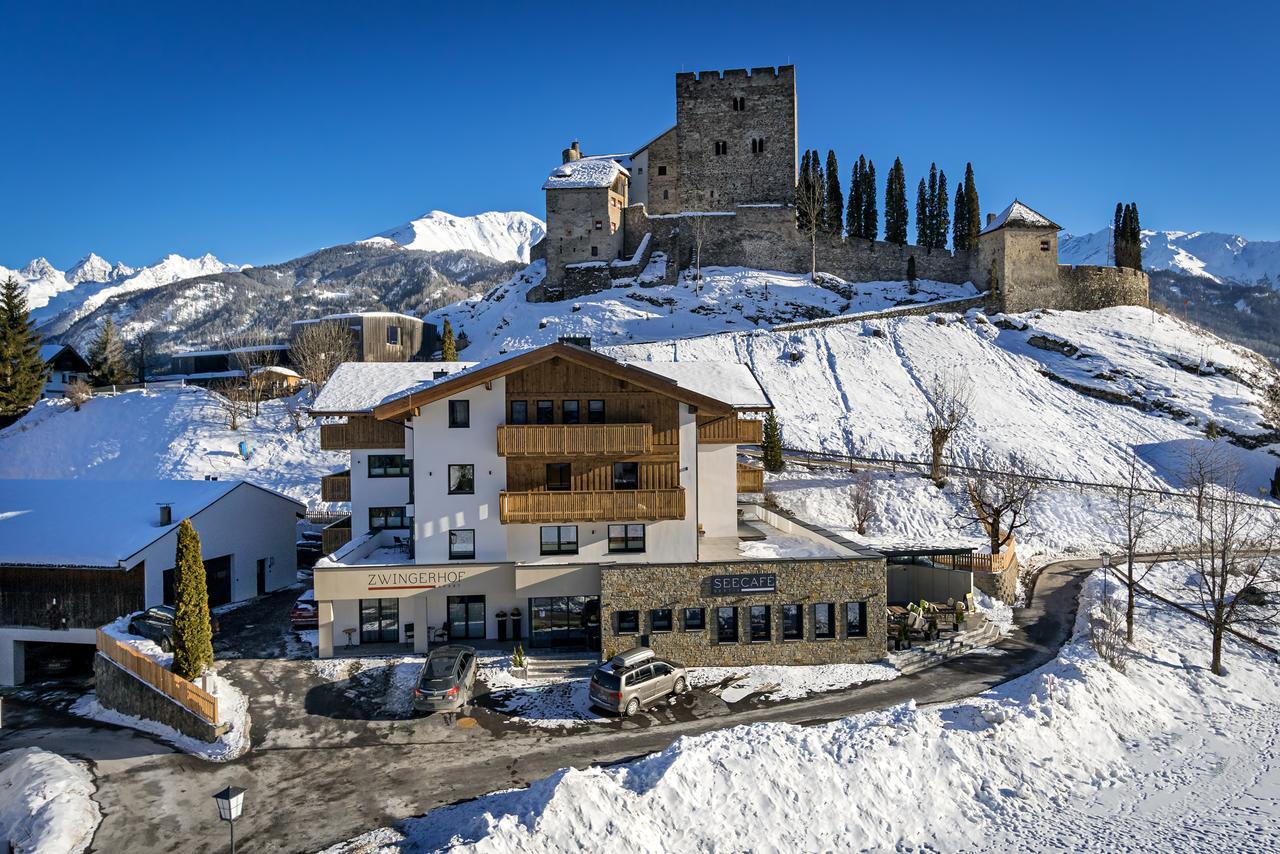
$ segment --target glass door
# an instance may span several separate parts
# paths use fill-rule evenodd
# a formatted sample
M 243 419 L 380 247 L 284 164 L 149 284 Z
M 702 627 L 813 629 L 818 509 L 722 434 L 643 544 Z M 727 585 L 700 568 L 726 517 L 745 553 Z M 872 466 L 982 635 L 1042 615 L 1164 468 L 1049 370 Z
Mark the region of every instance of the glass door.
M 485 599 L 484 595 L 471 595 L 467 596 L 451 596 L 447 598 L 447 630 L 450 640 L 469 639 L 484 639 L 486 634 Z
M 398 599 L 380 599 L 360 600 L 360 640 L 361 644 L 394 643 L 399 642 L 399 628 Z
M 530 624 L 529 647 L 534 648 L 563 647 L 584 647 L 598 650 L 600 642 L 600 609 L 599 596 L 582 596 L 532 597 L 529 601 Z

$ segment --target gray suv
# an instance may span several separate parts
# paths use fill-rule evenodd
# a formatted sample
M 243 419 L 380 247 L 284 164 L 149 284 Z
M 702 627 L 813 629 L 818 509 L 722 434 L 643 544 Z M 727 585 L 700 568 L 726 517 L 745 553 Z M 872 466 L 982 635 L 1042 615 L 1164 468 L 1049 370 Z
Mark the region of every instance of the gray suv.
M 590 696 L 592 703 L 600 708 L 627 716 L 634 715 L 644 708 L 666 698 L 673 698 L 686 690 L 687 684 L 686 671 L 682 666 L 656 657 L 652 649 L 638 647 L 616 656 L 596 670 L 591 679 Z
M 475 648 L 456 644 L 434 648 L 426 659 L 414 693 L 414 708 L 419 711 L 453 712 L 470 703 L 478 668 Z

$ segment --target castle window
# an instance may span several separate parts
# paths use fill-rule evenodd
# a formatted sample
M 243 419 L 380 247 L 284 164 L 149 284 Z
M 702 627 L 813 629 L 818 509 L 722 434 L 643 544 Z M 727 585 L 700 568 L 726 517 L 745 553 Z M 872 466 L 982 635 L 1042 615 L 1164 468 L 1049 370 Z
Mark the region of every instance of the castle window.
M 765 152 L 765 140 L 762 138 L 756 138 L 751 140 L 751 150 L 753 154 L 760 154 Z
M 666 200 L 668 199 L 668 190 L 663 189 L 663 199 Z
M 714 144 L 714 154 L 718 156 L 727 154 L 727 141 L 716 141 Z
M 745 110 L 745 97 L 738 96 L 732 98 L 732 111 L 741 111 Z
M 660 165 L 658 168 L 658 176 L 665 176 L 667 173 L 667 167 L 664 165 Z
M 595 257 L 598 256 L 598 247 L 593 245 L 591 248 L 591 256 Z
M 601 230 L 602 228 L 602 221 L 600 220 L 596 220 L 595 223 L 595 229 L 597 230 Z
M 1040 241 L 1040 251 L 1050 251 L 1050 241 L 1046 239 Z

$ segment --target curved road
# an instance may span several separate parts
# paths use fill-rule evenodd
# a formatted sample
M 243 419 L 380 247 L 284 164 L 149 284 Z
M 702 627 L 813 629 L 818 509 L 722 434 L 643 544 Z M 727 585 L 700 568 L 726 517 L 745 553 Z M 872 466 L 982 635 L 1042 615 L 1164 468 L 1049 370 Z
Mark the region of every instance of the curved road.
M 93 764 L 103 816 L 92 851 L 155 851 L 222 852 L 227 846 L 227 828 L 218 821 L 211 794 L 230 783 L 248 788 L 244 816 L 237 823 L 237 838 L 247 851 L 310 852 L 381 826 L 499 789 L 525 786 L 564 767 L 618 762 L 664 749 L 678 737 L 761 721 L 815 724 L 912 700 L 922 705 L 963 699 L 1033 670 L 1052 659 L 1069 636 L 1074 623 L 1082 581 L 1097 560 L 1073 560 L 1048 565 L 1035 580 L 1029 606 L 1015 610 L 1016 630 L 996 644 L 1005 655 L 969 655 L 889 682 L 793 702 L 729 712 L 689 713 L 696 700 L 684 700 L 685 708 L 662 708 L 637 718 L 592 727 L 572 734 L 482 726 L 465 729 L 433 720 L 344 720 L 300 711 L 313 708 L 314 686 L 301 698 L 289 689 L 286 663 L 268 659 L 227 662 L 253 699 L 253 718 L 270 724 L 253 733 L 254 750 L 235 762 L 219 765 L 190 757 L 131 730 L 99 725 L 13 700 L 5 702 L 6 728 L 0 732 L 0 750 L 32 745 L 83 758 Z

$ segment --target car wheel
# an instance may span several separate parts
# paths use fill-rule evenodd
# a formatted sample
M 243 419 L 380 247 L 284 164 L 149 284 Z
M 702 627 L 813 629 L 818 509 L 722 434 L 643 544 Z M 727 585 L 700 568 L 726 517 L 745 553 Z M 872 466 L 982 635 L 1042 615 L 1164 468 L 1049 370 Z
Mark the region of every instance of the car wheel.
M 632 698 L 626 706 L 623 713 L 625 717 L 632 717 L 640 711 L 640 701 L 636 698 Z
M 158 644 L 159 647 L 162 652 L 168 653 L 172 652 L 173 646 L 169 638 L 161 638 Z
M 673 687 L 673 696 L 683 694 L 686 690 L 687 686 L 684 678 L 678 678 Z

